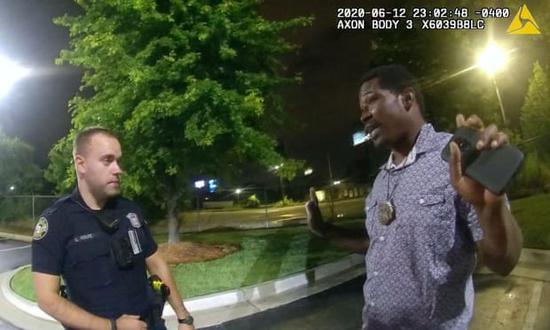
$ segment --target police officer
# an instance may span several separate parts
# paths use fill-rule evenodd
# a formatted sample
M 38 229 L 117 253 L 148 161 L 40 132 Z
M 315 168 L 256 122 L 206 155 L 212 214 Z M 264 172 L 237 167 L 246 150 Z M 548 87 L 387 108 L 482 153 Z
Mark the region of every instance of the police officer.
M 74 140 L 73 155 L 78 183 L 72 194 L 58 200 L 41 215 L 34 232 L 32 247 L 32 270 L 36 295 L 40 308 L 67 327 L 73 329 L 151 329 L 155 323 L 151 319 L 151 293 L 146 271 L 158 275 L 170 289 L 168 300 L 176 313 L 179 321 L 179 330 L 193 330 L 193 319 L 185 307 L 166 263 L 161 257 L 140 209 L 136 204 L 119 196 L 121 169 L 120 162 L 122 153 L 120 144 L 114 133 L 102 128 L 88 128 L 80 132 Z M 61 275 L 66 284 L 68 300 L 59 295 Z

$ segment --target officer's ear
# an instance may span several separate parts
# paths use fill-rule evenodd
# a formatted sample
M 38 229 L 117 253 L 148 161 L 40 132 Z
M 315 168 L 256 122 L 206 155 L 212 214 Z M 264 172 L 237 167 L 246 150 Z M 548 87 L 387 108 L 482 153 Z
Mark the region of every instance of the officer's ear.
M 75 154 L 73 158 L 73 160 L 76 172 L 79 173 L 85 173 L 86 171 L 84 158 L 83 156 L 79 154 Z
M 415 94 L 413 89 L 409 87 L 406 87 L 399 95 L 399 99 L 403 107 L 406 111 L 409 111 L 412 107 L 415 101 Z

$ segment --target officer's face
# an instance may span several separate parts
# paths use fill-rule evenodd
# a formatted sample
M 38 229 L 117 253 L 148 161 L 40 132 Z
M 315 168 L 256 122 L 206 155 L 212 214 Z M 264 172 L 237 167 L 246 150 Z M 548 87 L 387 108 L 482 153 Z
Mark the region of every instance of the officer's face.
M 96 134 L 91 137 L 86 147 L 84 148 L 83 155 L 77 155 L 77 169 L 80 179 L 85 181 L 92 194 L 98 198 L 107 198 L 115 196 L 120 193 L 120 177 L 122 173 L 120 162 L 122 154 L 120 144 L 117 139 L 103 134 Z

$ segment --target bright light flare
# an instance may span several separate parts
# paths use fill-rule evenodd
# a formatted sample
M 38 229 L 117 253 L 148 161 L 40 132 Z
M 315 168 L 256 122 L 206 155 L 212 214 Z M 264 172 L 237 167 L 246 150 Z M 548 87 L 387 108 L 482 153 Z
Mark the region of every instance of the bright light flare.
M 477 66 L 485 71 L 487 74 L 492 75 L 501 70 L 505 67 L 507 60 L 507 52 L 496 44 L 491 42 L 487 46 L 478 56 Z
M 7 94 L 15 83 L 30 74 L 30 69 L 25 68 L 20 66 L 16 63 L 0 55 L 0 97 L 1 97 Z

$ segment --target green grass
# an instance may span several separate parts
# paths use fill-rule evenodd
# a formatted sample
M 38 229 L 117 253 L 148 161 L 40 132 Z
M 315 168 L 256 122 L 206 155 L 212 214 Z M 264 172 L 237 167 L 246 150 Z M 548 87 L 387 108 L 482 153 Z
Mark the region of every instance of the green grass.
M 247 286 L 267 281 L 303 271 L 321 264 L 337 260 L 349 254 L 347 251 L 340 249 L 325 241 L 312 236 L 305 226 L 298 226 L 273 229 L 195 233 L 182 235 L 182 240 L 211 244 L 220 243 L 240 245 L 241 249 L 237 252 L 216 260 L 179 265 L 172 267 L 172 273 L 180 289 L 186 297 L 193 297 Z M 15 275 L 11 284 L 15 292 L 28 299 L 35 301 L 35 297 L 32 288 L 30 268 L 24 268 Z M 346 226 L 357 227 L 363 226 L 362 220 L 346 222 Z M 166 242 L 167 235 L 155 235 L 156 242 Z
M 524 238 L 524 247 L 529 248 L 550 249 L 550 194 L 542 194 L 512 201 L 511 204 L 512 211 L 522 230 Z
M 21 296 L 36 302 L 32 280 L 32 274 L 30 270 L 30 266 L 27 266 L 19 271 L 11 280 L 10 286 L 15 292 Z

